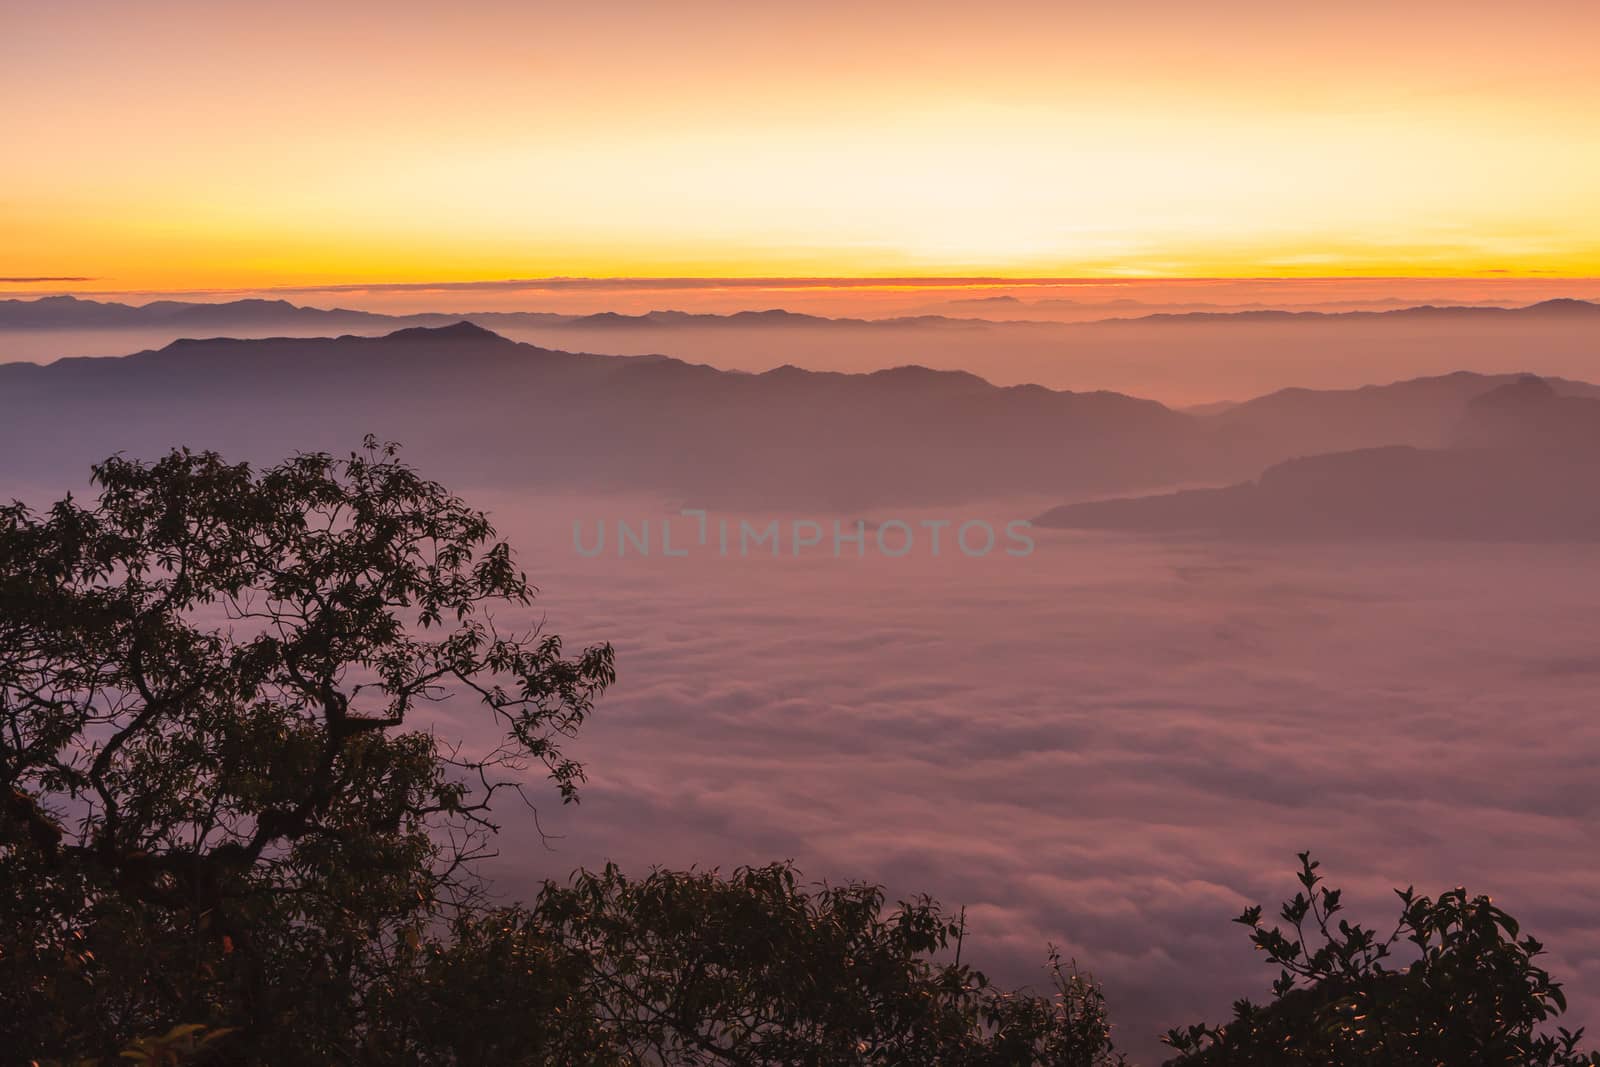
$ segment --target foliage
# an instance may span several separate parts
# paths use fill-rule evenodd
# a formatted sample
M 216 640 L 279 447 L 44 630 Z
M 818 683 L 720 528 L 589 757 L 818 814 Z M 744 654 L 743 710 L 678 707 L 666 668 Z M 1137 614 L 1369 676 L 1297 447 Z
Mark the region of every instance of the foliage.
M 542 766 L 564 800 L 574 799 L 583 771 L 561 750 L 613 676 L 609 645 L 567 659 L 554 635 L 499 633 L 491 608 L 529 603 L 534 593 L 485 518 L 372 442 L 346 459 L 303 454 L 259 474 L 211 455 L 177 451 L 150 467 L 115 458 L 96 468 L 99 503 L 87 509 L 68 498 L 40 516 L 17 504 L 0 510 L 0 800 L 0 1047 L 113 1058 L 126 1040 L 183 1025 L 233 1025 L 277 1063 L 338 1060 L 370 994 L 395 968 L 404 930 L 474 901 L 469 861 L 486 849 L 491 799 L 518 786 L 524 764 Z M 501 724 L 504 742 L 468 753 L 407 722 L 417 705 L 467 693 Z
M 927 899 L 887 907 L 880 887 L 863 884 L 806 888 L 786 864 L 731 873 L 657 871 L 634 881 L 612 866 L 545 886 L 534 905 L 464 919 L 446 936 L 422 945 L 413 983 L 397 988 L 378 1060 L 397 1063 L 793 1065 L 814 1064 L 1044 1065 L 1078 1067 L 1115 1064 L 1103 998 L 1092 982 L 1051 962 L 1055 988 L 1051 996 L 1000 992 L 968 965 L 935 959 L 960 938 L 961 926 Z
M 1237 1067 L 1309 1065 L 1503 1065 L 1519 1067 L 1569 1067 L 1600 1062 L 1577 1051 L 1582 1031 L 1542 1034 L 1537 1029 L 1567 1009 L 1562 988 L 1535 961 L 1544 947 L 1532 937 L 1521 937 L 1518 923 L 1485 896 L 1470 897 L 1459 887 L 1432 898 L 1397 889 L 1402 913 L 1389 936 L 1341 918 L 1341 891 L 1323 886 L 1318 863 L 1301 853 L 1300 890 L 1279 911 L 1285 926 L 1264 927 L 1261 906 L 1250 907 L 1236 921 L 1251 928 L 1250 941 L 1281 971 L 1272 988 L 1276 1001 L 1263 1008 L 1243 999 L 1235 1004 L 1234 1020 L 1218 1028 L 1199 1024 L 1170 1032 L 1165 1040 L 1181 1053 L 1172 1063 Z M 1399 964 L 1395 952 L 1405 949 L 1409 964 Z
M 135 1039 L 121 1054 L 122 1058 L 144 1067 L 167 1067 L 198 1062 L 204 1058 L 214 1046 L 232 1032 L 227 1028 L 208 1028 L 199 1024 L 187 1024 L 174 1027 L 166 1033 L 157 1037 Z
M 0 510 L 0 997 L 0 1048 L 57 1062 L 534 1064 L 603 1063 L 1105 1063 L 1111 1056 L 1103 1001 L 1088 980 L 1059 971 L 1055 996 L 1004 995 L 962 964 L 934 962 L 958 929 L 929 901 L 888 909 L 876 886 L 803 889 L 787 867 L 627 879 L 614 868 L 546 887 L 530 908 L 488 908 L 470 872 L 489 846 L 491 801 L 536 765 L 573 801 L 584 772 L 561 750 L 614 676 L 609 645 L 568 658 L 554 635 L 500 633 L 493 608 L 527 605 L 534 592 L 485 518 L 372 442 L 347 458 L 302 454 L 264 472 L 181 450 L 150 466 L 113 458 L 94 470 L 100 499 L 89 509 L 68 498 L 40 516 L 17 503 Z M 499 724 L 503 742 L 469 753 L 410 723 L 419 704 L 471 697 Z

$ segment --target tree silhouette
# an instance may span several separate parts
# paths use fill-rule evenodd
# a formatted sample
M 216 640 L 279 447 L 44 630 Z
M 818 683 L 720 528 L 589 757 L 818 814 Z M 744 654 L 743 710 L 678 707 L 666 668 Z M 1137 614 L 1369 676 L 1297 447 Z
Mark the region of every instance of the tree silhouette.
M 473 901 L 470 860 L 484 849 L 492 801 L 528 762 L 542 766 L 563 800 L 574 800 L 583 772 L 561 749 L 614 675 L 609 645 L 567 659 L 554 635 L 499 633 L 491 608 L 528 603 L 534 593 L 486 519 L 371 440 L 346 459 L 304 454 L 259 474 L 211 455 L 177 451 L 150 467 L 116 458 L 96 467 L 97 507 L 63 501 L 41 516 L 15 504 L 0 512 L 0 774 L 5 791 L 0 886 L 7 923 L 0 925 L 3 1046 L 108 1055 L 128 1036 L 213 1020 L 248 1029 L 256 1039 L 357 1025 L 365 992 L 386 979 L 406 929 Z M 503 726 L 503 741 L 483 753 L 451 748 L 409 719 L 418 704 L 466 692 Z M 305 1062 L 336 1056 L 313 1043 L 293 1050 Z
M 1515 1067 L 1573 1067 L 1600 1061 L 1577 1051 L 1582 1031 L 1541 1034 L 1537 1028 L 1567 1009 L 1562 987 L 1534 962 L 1544 947 L 1532 937 L 1520 937 L 1520 925 L 1486 896 L 1471 897 L 1459 887 L 1429 899 L 1410 888 L 1396 891 L 1402 909 L 1388 936 L 1342 918 L 1342 891 L 1323 886 L 1318 863 L 1301 853 L 1300 890 L 1278 912 L 1284 926 L 1263 926 L 1261 906 L 1252 906 L 1234 921 L 1251 928 L 1250 940 L 1280 972 L 1271 989 L 1276 999 L 1264 1008 L 1244 999 L 1236 1003 L 1233 1020 L 1219 1028 L 1199 1024 L 1170 1032 L 1165 1039 L 1181 1053 L 1172 1064 L 1241 1067 L 1357 1067 L 1361 1065 L 1473 1065 Z
M 0 1048 L 52 1062 L 530 1064 L 1038 1063 L 1082 1067 L 1113 1062 L 1103 1001 L 1089 980 L 1054 966 L 1055 989 L 1043 995 L 1001 993 L 971 967 L 938 958 L 960 929 L 929 900 L 888 908 L 877 886 L 803 887 L 787 867 L 627 878 L 614 869 L 547 886 L 529 907 L 489 908 L 471 872 L 494 830 L 492 802 L 539 766 L 564 801 L 575 800 L 584 771 L 562 751 L 615 674 L 609 645 L 568 658 L 555 635 L 500 632 L 493 609 L 528 604 L 534 592 L 485 517 L 399 461 L 394 448 L 371 441 L 347 458 L 303 454 L 263 472 L 180 450 L 149 466 L 114 458 L 95 468 L 96 506 L 64 500 L 40 516 L 17 503 L 0 511 L 0 1011 Z M 447 745 L 414 719 L 419 704 L 469 698 L 500 724 L 502 741 L 478 753 Z

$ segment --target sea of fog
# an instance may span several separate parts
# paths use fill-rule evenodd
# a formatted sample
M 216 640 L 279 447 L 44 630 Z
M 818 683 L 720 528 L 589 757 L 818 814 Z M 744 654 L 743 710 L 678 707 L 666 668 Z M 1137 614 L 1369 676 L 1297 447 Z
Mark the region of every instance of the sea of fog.
M 573 807 L 530 774 L 537 816 L 504 804 L 498 854 L 485 869 L 497 897 L 528 899 L 541 880 L 613 861 L 638 874 L 654 865 L 710 868 L 793 860 L 809 881 L 876 880 L 898 897 L 927 892 L 968 917 L 964 957 L 1007 985 L 1041 984 L 1049 944 L 1106 983 L 1121 1045 L 1145 1065 L 1161 1062 L 1158 1034 L 1170 1026 L 1225 1018 L 1234 998 L 1267 999 L 1273 974 L 1230 919 L 1251 902 L 1275 906 L 1294 891 L 1295 852 L 1311 849 L 1347 896 L 1351 917 L 1382 928 L 1399 914 L 1391 889 L 1413 884 L 1428 895 L 1459 885 L 1490 894 L 1551 948 L 1547 966 L 1569 985 L 1570 1025 L 1600 1023 L 1600 823 L 1593 769 L 1600 760 L 1600 546 L 1446 542 L 1247 543 L 1030 530 L 1027 554 L 1004 530 L 1054 501 L 1008 499 L 911 514 L 705 515 L 684 515 L 660 498 L 529 497 L 459 485 L 467 500 L 489 511 L 541 593 L 533 608 L 497 612 L 502 630 L 542 626 L 578 646 L 613 642 L 620 677 L 571 747 L 590 775 Z M 465 701 L 447 700 L 416 723 L 477 748 L 494 737 L 485 715 Z M 11 484 L 0 491 L 41 505 L 59 493 Z M 778 522 L 780 553 L 739 533 L 766 534 Z M 857 517 L 868 522 L 861 548 L 832 536 L 855 534 Z M 618 522 L 633 534 L 618 557 Z M 662 555 L 664 519 L 674 554 Z M 967 553 L 954 538 L 968 522 Z
M 1600 1016 L 1600 882 L 1595 876 L 1600 660 L 1600 547 L 1413 543 L 1272 546 L 1035 531 L 1032 553 L 970 555 L 922 540 L 901 558 L 880 555 L 871 529 L 864 559 L 850 542 L 744 554 L 698 543 L 695 516 L 673 519 L 674 557 L 659 554 L 664 502 L 468 494 L 494 515 L 543 591 L 534 612 L 502 615 L 503 625 L 541 623 L 575 645 L 609 639 L 616 647 L 620 678 L 574 746 L 590 772 L 580 805 L 562 808 L 549 790 L 533 791 L 548 843 L 511 810 L 491 876 L 507 900 L 579 865 L 724 867 L 791 858 L 811 880 L 879 879 L 898 895 L 925 892 L 967 912 L 967 957 L 1006 983 L 1036 983 L 1050 942 L 1108 985 L 1121 1043 L 1146 1063 L 1161 1059 L 1154 1037 L 1168 1026 L 1223 1017 L 1236 996 L 1266 997 L 1271 974 L 1230 919 L 1249 903 L 1275 904 L 1292 892 L 1296 851 L 1313 850 L 1358 917 L 1380 926 L 1398 914 L 1390 888 L 1412 884 L 1428 894 L 1460 884 L 1491 894 L 1552 947 L 1550 967 L 1569 982 L 1577 1022 Z M 654 521 L 652 555 L 575 552 L 574 520 L 589 551 L 599 523 Z M 1039 501 L 997 501 L 944 514 L 866 516 L 876 522 L 983 519 L 995 526 L 1037 512 Z M 447 703 L 438 711 L 441 734 L 473 738 L 482 721 Z

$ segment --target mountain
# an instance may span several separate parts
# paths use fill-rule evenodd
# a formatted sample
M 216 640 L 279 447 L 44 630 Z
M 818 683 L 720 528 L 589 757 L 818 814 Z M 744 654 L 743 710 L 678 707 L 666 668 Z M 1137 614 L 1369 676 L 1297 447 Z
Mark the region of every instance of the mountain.
M 1462 371 L 1449 374 L 1341 390 L 1285 389 L 1213 411 L 1189 409 L 1192 414 L 1208 416 L 1207 422 L 1227 448 L 1243 456 L 1277 449 L 1290 456 L 1354 449 L 1380 444 L 1406 444 L 1422 447 L 1439 447 L 1446 444 L 1476 397 L 1520 379 L 1518 374 L 1487 375 Z M 1558 393 L 1578 397 L 1600 397 L 1600 386 L 1559 378 L 1545 378 L 1546 386 Z
M 207 303 L 164 300 L 137 306 L 121 303 L 90 300 L 66 295 L 26 300 L 0 300 L 0 329 L 101 329 L 164 326 L 179 328 L 216 326 L 224 328 L 246 326 L 350 326 L 389 322 L 392 316 L 346 309 L 323 309 L 299 306 L 284 300 L 244 299 L 221 303 Z
M 778 309 L 740 311 L 726 314 L 696 313 L 668 310 L 632 315 L 610 312 L 571 316 L 541 316 L 546 321 L 559 319 L 561 325 L 580 328 L 726 327 L 882 328 L 932 326 L 952 326 L 978 328 L 993 325 L 985 320 L 934 315 L 899 316 L 877 319 L 819 316 Z M 468 316 L 472 321 L 513 325 L 524 322 L 528 313 L 505 312 L 501 313 L 477 313 Z
M 237 338 L 382 334 L 412 326 L 438 327 L 465 320 L 546 349 L 631 355 L 662 354 L 728 369 L 761 372 L 786 363 L 817 370 L 859 372 L 910 364 L 940 369 L 973 369 L 997 385 L 1034 383 L 1068 391 L 1113 391 L 1185 406 L 1245 398 L 1288 385 L 1327 389 L 1465 370 L 1493 374 L 1523 366 L 1571 378 L 1596 379 L 1600 320 L 1579 303 L 1543 305 L 1511 313 L 1501 311 L 1357 316 L 1317 315 L 1258 321 L 1231 315 L 1173 319 L 1132 318 L 1095 322 L 1041 322 L 968 307 L 887 319 L 833 318 L 778 309 L 717 314 L 664 310 L 640 314 L 524 312 L 427 313 L 393 316 L 347 309 L 301 307 L 278 300 L 200 304 L 164 300 L 138 307 L 67 298 L 0 302 L 0 360 L 46 361 L 68 356 L 108 356 L 161 347 L 178 338 L 227 336 Z M 1287 455 L 1348 446 L 1338 441 L 1307 438 Z M 1412 443 L 1433 445 L 1425 435 Z
M 512 312 L 423 313 L 395 315 L 338 308 L 327 309 L 296 305 L 285 300 L 247 299 L 213 303 L 164 300 L 138 305 L 90 300 L 67 295 L 24 300 L 0 300 L 0 329 L 105 329 L 168 326 L 179 328 L 355 328 L 416 325 L 433 327 L 464 319 L 486 327 L 553 326 L 600 329 L 682 327 L 843 327 L 985 326 L 985 320 L 929 315 L 905 316 L 880 319 L 832 318 L 774 309 L 712 314 L 665 310 L 633 315 L 609 312 L 580 315 L 520 311 Z
M 0 329 L 86 329 L 167 325 L 266 326 L 439 325 L 462 318 L 489 327 L 556 325 L 602 329 L 637 327 L 767 326 L 772 327 L 1042 326 L 1059 328 L 1069 324 L 1048 321 L 1032 322 L 1009 319 L 993 322 L 980 318 L 925 314 L 873 319 L 819 316 L 774 309 L 717 314 L 661 310 L 632 315 L 609 312 L 575 316 L 544 312 L 458 312 L 393 315 L 339 308 L 326 309 L 297 305 L 281 299 L 244 299 L 222 302 L 156 301 L 142 305 L 99 301 L 67 296 L 0 300 Z M 1201 311 L 1134 315 L 1071 325 L 1187 323 L 1359 322 L 1377 320 L 1526 320 L 1600 321 L 1600 303 L 1562 298 L 1520 307 L 1480 306 L 1414 306 L 1378 311 L 1292 311 L 1269 309 Z M 961 310 L 1023 306 L 1014 296 L 1000 296 L 948 301 L 942 307 Z M 1102 306 L 1138 309 L 1149 305 L 1130 300 L 1110 302 Z M 1030 306 L 1047 307 L 1053 302 L 1039 301 Z
M 1517 307 L 1507 307 L 1492 305 L 1461 305 L 1451 306 L 1421 305 L 1381 310 L 1336 311 L 1259 309 L 1232 311 L 1202 311 L 1157 313 L 1109 321 L 1154 323 L 1159 322 L 1305 322 L 1332 321 L 1356 322 L 1376 320 L 1478 320 L 1547 319 L 1600 321 L 1600 303 L 1570 298 L 1557 298 Z
M 1297 458 L 1272 466 L 1256 480 L 1218 488 L 1065 505 L 1039 516 L 1036 523 L 1047 527 L 1282 537 L 1394 536 L 1532 540 L 1600 540 L 1600 497 L 1595 472 L 1600 461 L 1600 397 L 1564 395 L 1551 383 L 1526 374 L 1473 396 L 1442 448 L 1390 445 Z
M 789 366 L 759 374 L 724 371 L 660 356 L 618 357 L 580 354 L 517 343 L 469 322 L 439 328 L 411 327 L 379 337 L 184 340 L 126 357 L 0 365 L 0 448 L 9 478 L 25 481 L 78 479 L 90 464 L 117 450 L 150 458 L 179 443 L 261 461 L 302 449 L 348 450 L 366 432 L 405 443 L 410 459 L 451 483 L 672 491 L 699 500 L 779 507 L 853 507 L 871 504 L 953 501 L 1003 491 L 1100 492 L 1173 483 L 1196 476 L 1205 437 L 1193 419 L 1154 403 L 1117 394 L 1059 392 L 1036 386 L 996 387 L 973 375 L 908 366 L 867 374 L 812 372 Z
M 1315 500 L 1356 502 L 1363 483 L 1425 500 L 1416 483 L 1469 477 L 1445 470 L 1464 456 L 1538 455 L 1541 466 L 1570 473 L 1563 456 L 1600 454 L 1600 388 L 1584 383 L 1504 375 L 1455 374 L 1353 390 L 1285 390 L 1210 413 L 1181 412 L 1119 393 L 1058 391 L 1034 385 L 1000 387 L 970 373 L 906 365 L 866 374 L 812 371 L 788 365 L 760 373 L 722 370 L 661 355 L 601 356 L 518 343 L 471 322 L 411 327 L 380 336 L 183 340 L 125 357 L 0 364 L 0 449 L 8 482 L 79 481 L 90 464 L 116 451 L 149 458 L 179 443 L 262 461 L 299 449 L 346 450 L 366 432 L 403 442 L 416 462 L 456 483 L 667 492 L 724 506 L 851 509 L 873 506 L 935 504 L 1010 493 L 1046 493 L 1077 500 L 1206 483 L 1231 488 L 1130 502 L 1081 505 L 1048 516 L 1049 523 L 1166 528 L 1271 526 L 1304 486 Z M 1299 522 L 1322 514 L 1299 501 Z
M 1516 380 L 1475 397 L 1469 402 L 1465 416 L 1453 432 L 1452 444 L 1457 448 L 1502 449 L 1577 457 L 1600 457 L 1600 391 L 1588 386 L 1574 396 L 1569 389 L 1558 388 L 1558 384 L 1532 375 L 1522 375 Z

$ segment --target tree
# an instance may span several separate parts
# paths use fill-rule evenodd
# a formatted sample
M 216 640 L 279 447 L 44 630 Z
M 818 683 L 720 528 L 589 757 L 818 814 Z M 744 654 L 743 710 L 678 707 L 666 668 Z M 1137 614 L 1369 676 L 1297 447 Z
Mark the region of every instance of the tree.
M 1261 906 L 1248 907 L 1235 921 L 1251 928 L 1250 941 L 1281 971 L 1272 988 L 1276 1000 L 1263 1008 L 1243 999 L 1234 1005 L 1234 1019 L 1219 1028 L 1201 1024 L 1169 1032 L 1165 1040 L 1181 1053 L 1171 1064 L 1241 1067 L 1367 1067 L 1371 1065 L 1571 1067 L 1600 1061 L 1577 1050 L 1583 1031 L 1542 1034 L 1538 1029 L 1567 1009 L 1562 987 L 1534 962 L 1544 949 L 1536 939 L 1520 935 L 1519 923 L 1484 896 L 1471 897 L 1460 887 L 1429 899 L 1410 888 L 1396 891 L 1402 907 L 1399 919 L 1388 936 L 1341 918 L 1341 891 L 1323 886 L 1318 863 L 1301 853 L 1300 890 L 1278 913 L 1287 927 L 1263 926 Z M 1402 950 L 1409 963 L 1401 964 L 1395 955 Z
M 207 453 L 175 452 L 150 466 L 115 458 L 95 468 L 96 505 L 63 500 L 41 516 L 16 503 L 0 510 L 0 998 L 0 1048 L 55 1062 L 238 1063 L 549 1064 L 1033 1063 L 1087 1067 L 1114 1061 L 1102 997 L 1089 980 L 1054 965 L 1051 994 L 1004 994 L 960 961 L 940 958 L 962 929 L 926 899 L 888 909 L 878 886 L 804 887 L 786 866 L 719 874 L 658 871 L 635 882 L 613 868 L 548 885 L 528 907 L 489 908 L 471 874 L 494 832 L 492 803 L 539 767 L 563 801 L 575 800 L 584 772 L 561 749 L 614 678 L 612 649 L 602 644 L 569 659 L 553 634 L 500 632 L 494 609 L 528 604 L 534 592 L 487 520 L 371 440 L 347 458 L 303 454 L 260 473 Z M 471 699 L 500 724 L 503 741 L 483 751 L 463 752 L 412 720 L 423 703 Z
M 379 1061 L 412 1064 L 521 1064 L 848 1065 L 943 1065 L 947 1067 L 1111 1067 L 1122 1062 L 1112 1048 L 1108 1018 L 1099 988 L 1052 956 L 1050 993 L 1005 993 L 945 951 L 961 937 L 962 925 L 925 897 L 888 908 L 880 887 L 863 883 L 806 888 L 791 867 L 779 864 L 731 873 L 658 870 L 634 880 L 612 867 L 546 885 L 533 905 L 466 917 L 446 935 L 420 946 L 411 982 L 395 988 Z
M 541 766 L 564 801 L 574 800 L 583 770 L 561 750 L 613 677 L 612 650 L 603 644 L 568 659 L 555 635 L 499 632 L 492 607 L 528 604 L 534 592 L 488 521 L 372 441 L 346 459 L 304 454 L 259 474 L 210 454 L 175 452 L 151 467 L 115 458 L 95 468 L 99 504 L 87 510 L 68 498 L 41 516 L 16 503 L 0 511 L 0 901 L 0 1047 L 110 1057 L 129 1038 L 192 1023 L 237 1026 L 266 1061 L 315 1063 L 344 1057 L 373 990 L 383 985 L 418 926 L 473 901 L 470 861 L 487 847 L 492 802 L 529 762 Z M 467 693 L 504 727 L 504 742 L 482 752 L 462 752 L 409 721 L 417 705 Z

